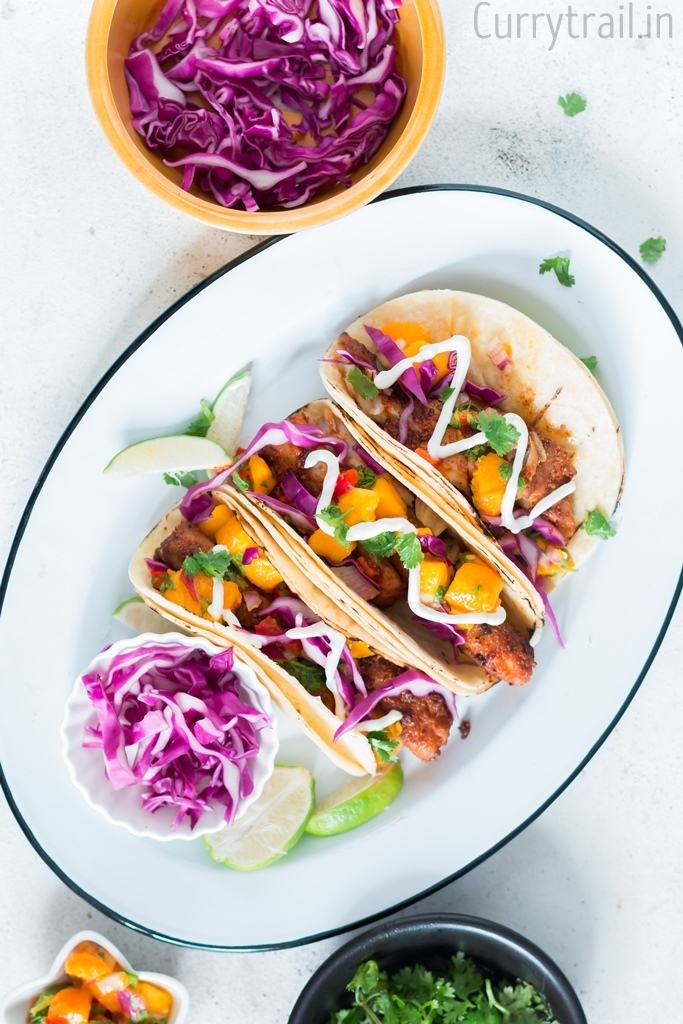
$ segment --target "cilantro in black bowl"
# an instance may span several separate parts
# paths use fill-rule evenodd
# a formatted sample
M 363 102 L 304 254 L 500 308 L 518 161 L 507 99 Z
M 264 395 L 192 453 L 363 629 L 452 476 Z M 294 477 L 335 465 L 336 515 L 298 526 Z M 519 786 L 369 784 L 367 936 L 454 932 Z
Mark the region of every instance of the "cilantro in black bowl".
M 567 978 L 553 961 L 524 937 L 501 926 L 475 918 L 446 914 L 411 918 L 383 925 L 360 935 L 332 955 L 315 973 L 300 995 L 289 1019 L 289 1024 L 586 1024 L 586 1017 Z

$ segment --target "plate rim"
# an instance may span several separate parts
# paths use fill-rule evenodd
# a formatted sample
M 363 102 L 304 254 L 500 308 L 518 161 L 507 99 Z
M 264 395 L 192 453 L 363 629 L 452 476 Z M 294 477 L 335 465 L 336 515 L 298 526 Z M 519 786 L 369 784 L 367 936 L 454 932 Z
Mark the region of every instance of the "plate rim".
M 132 920 L 107 906 L 80 887 L 44 850 L 21 813 L 0 763 L 0 785 L 12 813 L 25 837 L 42 860 L 69 889 L 91 906 L 112 920 L 136 932 L 177 947 L 219 952 L 266 952 L 294 948 L 325 940 L 374 923 L 411 906 L 460 878 L 495 854 L 533 823 L 569 786 L 592 759 L 622 718 L 649 671 L 666 634 L 683 589 L 683 573 L 682 569 L 668 609 L 650 652 L 632 687 L 612 720 L 578 765 L 563 782 L 536 810 L 498 842 L 470 862 L 431 886 L 374 914 L 322 932 L 276 943 L 233 945 L 195 942 L 168 935 Z M 125 348 L 87 395 L 65 428 L 43 466 L 22 513 L 12 541 L 0 583 L 0 616 L 3 607 L 15 559 L 34 506 L 60 453 L 82 418 L 108 383 L 131 356 L 174 314 L 204 289 L 223 276 L 290 235 L 280 235 L 265 240 L 242 253 L 194 285 L 167 308 Z M 449 183 L 436 183 L 391 189 L 373 200 L 372 204 L 410 195 L 434 192 L 470 192 L 502 196 L 542 208 L 585 230 L 623 260 L 648 287 L 668 318 L 683 348 L 683 325 L 667 298 L 647 272 L 630 254 L 607 235 L 579 216 L 540 198 L 493 186 Z

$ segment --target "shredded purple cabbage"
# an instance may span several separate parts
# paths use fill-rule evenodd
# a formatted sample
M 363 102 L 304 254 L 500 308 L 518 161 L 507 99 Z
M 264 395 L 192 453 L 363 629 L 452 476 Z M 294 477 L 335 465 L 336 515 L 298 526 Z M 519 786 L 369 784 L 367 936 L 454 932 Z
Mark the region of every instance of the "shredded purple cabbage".
M 356 593 L 361 599 L 370 601 L 379 595 L 379 587 L 360 567 L 354 560 L 349 558 L 332 567 L 333 574 L 343 583 Z
M 132 785 L 141 785 L 143 808 L 152 812 L 167 805 L 178 809 L 172 826 L 175 830 L 188 815 L 193 829 L 204 812 L 216 804 L 225 806 L 225 822 L 232 822 L 241 800 L 254 790 L 249 762 L 259 755 L 260 743 L 258 733 L 271 725 L 267 714 L 243 701 L 231 649 L 214 656 L 181 644 L 148 644 L 115 655 L 105 670 L 84 675 L 82 679 L 99 724 L 86 730 L 85 746 L 102 748 L 106 775 L 116 790 Z M 125 750 L 135 744 L 137 748 L 132 756 Z
M 507 395 L 487 386 L 480 386 L 475 384 L 469 380 L 466 380 L 463 389 L 470 397 L 475 397 L 485 402 L 487 406 L 493 407 L 506 400 Z
M 454 656 L 458 656 L 457 648 L 465 643 L 465 638 L 457 629 L 454 623 L 440 622 L 415 617 L 416 621 L 441 641 L 452 645 Z
M 281 484 L 282 490 L 293 507 L 311 519 L 315 517 L 317 506 L 317 500 L 304 486 L 299 480 L 294 472 L 290 472 L 282 479 Z
M 446 542 L 442 538 L 429 534 L 424 534 L 419 536 L 419 540 L 421 549 L 424 554 L 429 554 L 444 561 L 449 566 L 453 564 L 448 557 Z
M 257 546 L 250 546 L 244 550 L 242 558 L 243 565 L 247 566 L 254 560 L 259 558 L 259 551 Z
M 256 492 L 246 492 L 248 496 L 261 502 L 267 506 L 279 515 L 289 519 L 294 527 L 302 533 L 307 534 L 313 533 L 317 528 L 317 522 L 311 517 L 309 517 L 300 512 L 291 505 L 274 498 L 270 495 Z
M 353 449 L 368 468 L 372 469 L 378 476 L 383 474 L 385 471 L 383 467 L 360 445 L 354 443 Z
M 377 328 L 364 325 L 366 332 L 377 349 L 391 367 L 405 359 L 404 353 L 394 340 Z M 423 405 L 427 405 L 427 400 L 415 368 L 411 365 L 402 373 L 397 382 L 408 394 L 414 396 Z
M 273 0 L 167 0 L 153 28 L 137 37 L 124 64 L 135 128 L 151 150 L 161 153 L 167 166 L 182 168 L 182 188 L 197 186 L 223 206 L 254 210 L 299 207 L 324 187 L 351 184 L 350 172 L 370 160 L 383 141 L 402 104 L 407 87 L 396 68 L 396 46 L 392 39 L 400 0 Z

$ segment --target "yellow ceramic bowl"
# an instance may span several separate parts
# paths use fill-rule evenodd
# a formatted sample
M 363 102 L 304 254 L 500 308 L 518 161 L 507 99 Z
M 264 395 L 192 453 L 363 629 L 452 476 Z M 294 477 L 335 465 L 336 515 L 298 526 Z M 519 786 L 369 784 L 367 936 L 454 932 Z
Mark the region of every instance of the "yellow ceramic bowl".
M 132 127 L 128 90 L 123 65 L 133 39 L 155 22 L 165 0 L 94 0 L 85 48 L 89 88 L 95 111 L 112 146 L 133 174 L 158 196 L 179 210 L 216 227 L 249 234 L 281 234 L 325 223 L 361 207 L 389 186 L 407 166 L 423 141 L 437 109 L 445 70 L 445 50 L 443 30 L 437 0 L 403 0 L 398 26 L 399 70 L 408 85 L 405 101 L 378 153 L 352 174 L 353 184 L 347 188 L 336 187 L 316 196 L 298 209 L 249 212 L 224 208 L 198 189 L 187 191 L 180 188 L 181 169 L 165 167 L 161 157 L 150 151 Z

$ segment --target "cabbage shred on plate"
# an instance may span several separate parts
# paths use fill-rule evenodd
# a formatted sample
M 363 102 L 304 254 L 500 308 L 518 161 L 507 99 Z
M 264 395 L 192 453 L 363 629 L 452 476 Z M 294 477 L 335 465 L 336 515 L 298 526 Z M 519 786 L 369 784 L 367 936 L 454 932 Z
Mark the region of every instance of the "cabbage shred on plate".
M 397 47 L 392 39 L 400 0 L 168 0 L 153 28 L 134 39 L 125 65 L 134 127 L 152 150 L 161 151 L 168 166 L 183 168 L 182 187 L 188 191 L 195 184 L 223 206 L 248 210 L 299 207 L 323 187 L 351 184 L 350 173 L 376 153 L 403 101 L 407 86 L 396 69 Z

